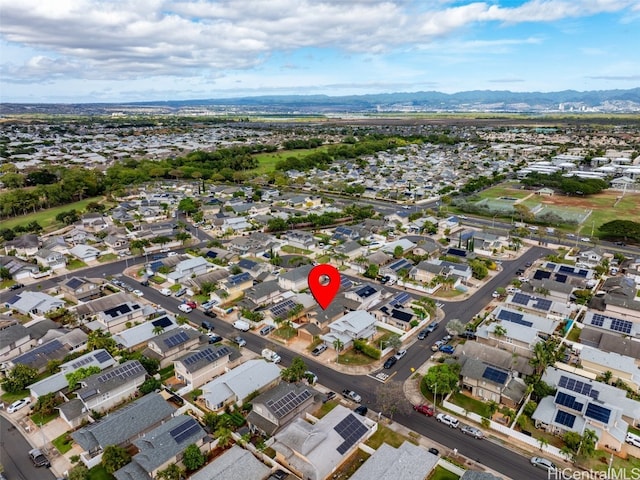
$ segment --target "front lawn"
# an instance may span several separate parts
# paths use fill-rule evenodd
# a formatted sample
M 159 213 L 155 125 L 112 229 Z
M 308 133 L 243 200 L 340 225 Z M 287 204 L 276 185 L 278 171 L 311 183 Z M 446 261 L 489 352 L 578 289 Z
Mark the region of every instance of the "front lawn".
M 88 265 L 87 264 L 78 259 L 71 259 L 67 264 L 66 268 L 69 270 L 73 270 L 86 267 Z
M 23 390 L 16 393 L 10 393 L 6 392 L 0 397 L 5 403 L 10 404 L 14 402 L 23 398 L 31 396 L 30 395 L 30 391 L 28 390 Z
M 428 480 L 458 480 L 460 477 L 454 473 L 438 465 L 434 469 L 431 474 L 428 478 Z
M 450 400 L 453 403 L 465 409 L 466 411 L 475 413 L 485 418 L 490 418 L 490 412 L 487 404 L 476 399 L 470 397 L 459 392 L 456 392 L 451 395 Z
M 107 253 L 98 257 L 98 261 L 102 263 L 106 262 L 110 262 L 118 259 L 118 257 L 116 254 L 112 253 Z
M 377 360 L 363 354 L 355 349 L 350 349 L 339 355 L 338 358 L 337 363 L 344 365 L 355 365 L 357 366 L 368 365 Z
M 63 456 L 66 453 L 71 450 L 73 444 L 73 440 L 67 431 L 52 441 L 52 443 Z
M 379 423 L 377 431 L 364 443 L 369 446 L 375 449 L 379 448 L 384 442 L 396 448 L 400 447 L 405 441 L 415 443 L 414 441 Z
M 46 424 L 59 416 L 59 411 L 56 410 L 55 412 L 49 415 L 44 416 L 39 413 L 35 413 L 31 416 L 31 420 L 37 425 L 42 425 Z
M 89 470 L 87 480 L 115 480 L 114 476 L 108 473 L 102 465 L 97 465 Z
M 317 418 L 322 418 L 339 404 L 339 401 L 335 400 L 331 400 L 326 402 L 315 412 L 312 414 Z
M 273 331 L 273 334 L 277 336 L 286 340 L 293 338 L 297 335 L 297 331 L 295 328 L 288 326 L 285 325 Z

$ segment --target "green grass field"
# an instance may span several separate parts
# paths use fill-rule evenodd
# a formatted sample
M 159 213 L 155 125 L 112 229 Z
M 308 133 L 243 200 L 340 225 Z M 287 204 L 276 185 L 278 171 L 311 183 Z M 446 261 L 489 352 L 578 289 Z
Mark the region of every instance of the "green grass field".
M 524 198 L 532 193 L 531 191 L 523 190 L 518 187 L 518 184 L 503 183 L 478 193 L 477 196 L 483 199 L 485 198 L 490 199 L 498 199 L 502 197 L 506 197 L 515 198 L 519 199 Z
M 250 171 L 259 175 L 269 173 L 275 170 L 275 165 L 281 161 L 291 157 L 299 158 L 303 158 L 308 155 L 316 152 L 325 150 L 329 147 L 323 146 L 316 149 L 305 149 L 281 151 L 271 153 L 259 154 L 255 156 L 259 163 L 259 167 Z
M 92 202 L 96 202 L 103 203 L 105 197 L 93 197 L 66 205 L 52 208 L 21 216 L 2 220 L 2 224 L 4 228 L 12 228 L 18 225 L 26 225 L 36 220 L 45 230 L 50 230 L 59 227 L 65 226 L 56 220 L 56 216 L 61 213 L 75 209 L 76 211 L 84 213 L 87 205 Z

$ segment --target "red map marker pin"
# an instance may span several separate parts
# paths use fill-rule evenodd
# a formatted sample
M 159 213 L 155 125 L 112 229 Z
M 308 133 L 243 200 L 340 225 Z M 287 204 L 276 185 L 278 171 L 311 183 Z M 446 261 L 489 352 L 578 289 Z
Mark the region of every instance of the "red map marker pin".
M 340 287 L 340 273 L 335 267 L 329 264 L 321 264 L 316 266 L 309 272 L 308 279 L 309 287 L 313 296 L 321 307 L 325 309 L 330 305 L 337 293 Z

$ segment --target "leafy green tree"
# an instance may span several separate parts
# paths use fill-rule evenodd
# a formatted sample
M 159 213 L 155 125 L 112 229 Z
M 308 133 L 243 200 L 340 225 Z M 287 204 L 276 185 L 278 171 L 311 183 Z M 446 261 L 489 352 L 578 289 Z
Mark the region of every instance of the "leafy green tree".
M 69 373 L 65 374 L 65 378 L 67 379 L 69 388 L 71 390 L 75 389 L 76 385 L 82 380 L 94 374 L 102 372 L 99 366 L 89 366 L 87 367 L 81 367 L 74 371 Z
M 140 385 L 139 390 L 143 395 L 145 395 L 154 391 L 160 388 L 162 384 L 161 383 L 160 381 L 154 378 L 150 378 L 146 380 Z
M 423 379 L 428 390 L 436 394 L 445 395 L 457 389 L 458 388 L 460 367 L 459 364 L 441 364 L 431 367 L 430 367 Z
M 9 373 L 2 383 L 2 386 L 5 391 L 9 393 L 18 393 L 24 390 L 29 385 L 34 382 L 38 375 L 38 371 L 34 368 L 24 364 L 17 364 L 11 369 Z
M 597 442 L 598 438 L 595 431 L 591 429 L 585 429 L 581 439 L 581 446 L 579 450 L 579 453 L 587 457 L 591 457 L 595 453 L 595 449 Z
M 393 257 L 397 259 L 402 257 L 404 253 L 404 250 L 402 246 L 399 245 L 395 247 L 393 253 Z
M 158 359 L 148 357 L 142 354 L 138 359 L 149 375 L 154 375 L 158 372 L 160 367 L 160 363 Z
M 127 450 L 121 447 L 114 445 L 109 445 L 104 448 L 103 456 L 101 461 L 102 465 L 108 473 L 112 474 L 127 464 L 131 461 L 131 457 Z
M 79 463 L 81 464 L 76 465 L 69 470 L 67 476 L 68 480 L 89 480 L 89 470 L 83 463 Z
M 178 205 L 178 209 L 183 212 L 188 216 L 193 214 L 197 212 L 199 208 L 198 203 L 192 198 L 186 198 L 181 199 Z
M 601 225 L 599 228 L 602 237 L 610 239 L 631 240 L 640 241 L 640 223 L 629 220 L 614 220 Z
M 184 451 L 182 461 L 187 471 L 192 471 L 196 470 L 204 465 L 206 459 L 196 444 L 189 444 Z
M 290 382 L 298 382 L 304 377 L 304 373 L 307 369 L 307 365 L 301 357 L 294 357 L 289 367 L 281 370 L 281 376 L 285 381 Z
M 0 267 L 0 279 L 4 280 L 8 280 L 12 279 L 12 275 L 10 271 L 7 267 Z
M 379 266 L 374 264 L 369 264 L 367 268 L 363 274 L 365 277 L 373 279 L 377 278 L 377 277 L 379 273 Z
M 48 393 L 43 395 L 39 396 L 33 407 L 33 412 L 41 414 L 43 416 L 47 416 L 51 415 L 55 412 L 55 408 L 61 403 L 62 403 L 62 399 L 57 396 L 56 393 Z
M 112 338 L 111 333 L 100 330 L 96 330 L 88 334 L 87 349 L 90 351 L 100 349 L 105 349 L 112 355 L 116 354 L 118 350 L 117 346 L 116 341 Z
M 169 465 L 168 467 L 163 470 L 159 471 L 157 475 L 159 479 L 166 480 L 181 480 L 183 476 L 183 471 L 178 465 L 174 463 Z
M 395 382 L 388 382 L 378 386 L 376 389 L 376 396 L 377 402 L 381 407 L 382 412 L 388 415 L 391 420 L 396 413 L 407 415 L 411 413 L 412 407 L 410 403 L 406 401 L 406 397 L 401 383 Z
M 227 426 L 222 425 L 218 427 L 214 433 L 214 434 L 218 441 L 218 446 L 222 448 L 226 448 L 231 444 L 232 438 L 232 433 L 231 429 Z

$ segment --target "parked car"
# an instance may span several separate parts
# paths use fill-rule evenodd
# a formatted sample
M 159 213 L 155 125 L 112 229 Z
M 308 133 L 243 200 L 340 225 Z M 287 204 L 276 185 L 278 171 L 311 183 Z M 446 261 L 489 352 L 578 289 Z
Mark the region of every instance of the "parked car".
M 193 309 L 196 309 L 197 307 L 197 303 L 195 301 L 191 300 L 184 302 Z
M 439 422 L 449 426 L 451 428 L 458 428 L 459 424 L 459 420 L 447 414 L 441 413 L 436 416 L 436 420 Z
M 434 415 L 434 410 L 432 406 L 425 404 L 420 404 L 418 405 L 413 405 L 413 409 L 418 412 L 430 417 Z
M 354 409 L 354 412 L 357 413 L 362 416 L 366 416 L 368 409 L 366 406 L 362 405 L 360 405 Z
M 462 338 L 473 340 L 477 337 L 475 332 L 471 330 L 466 330 L 458 335 Z
M 433 352 L 437 352 L 441 346 L 445 345 L 447 343 L 442 340 L 438 340 L 432 345 L 431 349 Z
M 187 293 L 187 289 L 183 287 L 176 291 L 174 295 L 175 297 L 179 297 L 184 295 Z
M 589 237 L 582 237 L 579 239 L 583 242 L 589 242 L 591 241 Z
M 139 297 L 140 297 L 144 296 L 144 293 L 140 290 L 136 289 L 135 291 L 134 289 L 132 293 Z
M 428 449 L 428 452 L 434 455 L 439 456 L 439 450 L 435 448 L 432 447 Z
M 267 335 L 274 330 L 275 330 L 275 326 L 271 325 L 264 325 L 259 331 L 260 335 L 265 336 Z
M 389 369 L 393 367 L 396 363 L 397 362 L 397 358 L 395 356 L 391 356 L 384 362 L 383 366 L 385 369 Z
M 235 336 L 237 337 L 234 337 L 233 342 L 237 344 L 239 347 L 243 347 L 247 344 L 246 340 L 239 336 Z
M 406 355 L 407 351 L 406 349 L 402 349 L 398 351 L 397 352 L 394 356 L 397 360 L 399 360 L 403 358 Z
M 36 467 L 43 467 L 50 468 L 51 466 L 50 462 L 40 449 L 33 449 L 29 451 L 29 456 Z
M 454 347 L 451 345 L 446 345 L 446 344 L 439 347 L 439 351 L 446 354 L 453 354 L 455 351 L 455 347 Z
M 361 403 L 362 399 L 360 395 L 353 391 L 348 389 L 344 389 L 342 392 L 343 397 L 353 401 L 357 403 Z
M 183 312 L 185 313 L 189 313 L 193 310 L 190 306 L 185 303 L 178 305 L 178 309 Z
M 147 287 L 151 284 L 149 284 L 149 280 L 147 279 L 145 279 L 140 282 L 141 287 L 142 286 Z
M 17 290 L 24 287 L 24 284 L 20 283 L 15 283 L 9 287 L 9 290 Z
M 13 413 L 23 408 L 31 403 L 31 399 L 29 397 L 25 397 L 25 398 L 15 401 L 7 408 L 7 412 L 9 413 Z
M 465 425 L 459 430 L 464 434 L 469 435 L 477 439 L 482 439 L 484 435 L 483 436 L 483 432 L 479 429 L 475 427 L 469 425 Z
M 209 333 L 208 336 L 208 342 L 209 344 L 213 344 L 221 342 L 223 339 L 224 338 L 220 336 L 212 333 Z
M 439 324 L 438 322 L 433 322 L 435 323 L 431 323 L 426 329 L 429 333 L 431 333 L 435 331 L 438 328 Z
M 335 398 L 336 394 L 335 392 L 331 391 L 329 391 L 326 395 L 323 401 L 323 403 L 327 403 L 326 402 Z
M 326 344 L 320 344 L 314 348 L 311 353 L 314 356 L 318 356 L 322 353 L 328 349 L 326 348 L 328 348 Z
M 424 340 L 429 334 L 429 331 L 426 329 L 424 329 L 419 332 L 417 337 L 419 341 L 420 340 Z
M 532 465 L 537 467 L 542 468 L 548 471 L 556 471 L 557 467 L 552 461 L 542 457 L 533 456 L 530 461 Z
M 160 290 L 160 293 L 165 296 L 171 296 L 172 292 L 171 290 L 167 288 L 164 288 Z
M 217 318 L 217 314 L 214 312 L 210 310 L 208 310 L 204 312 L 204 315 L 211 318 Z

